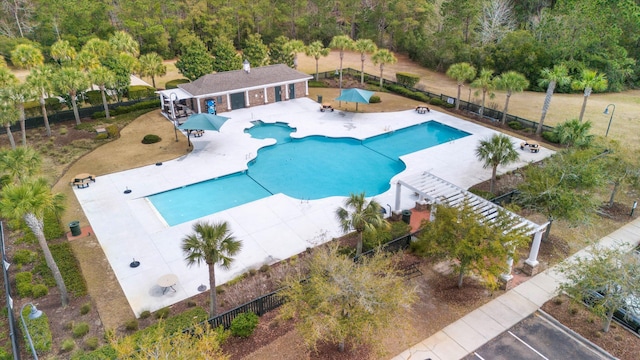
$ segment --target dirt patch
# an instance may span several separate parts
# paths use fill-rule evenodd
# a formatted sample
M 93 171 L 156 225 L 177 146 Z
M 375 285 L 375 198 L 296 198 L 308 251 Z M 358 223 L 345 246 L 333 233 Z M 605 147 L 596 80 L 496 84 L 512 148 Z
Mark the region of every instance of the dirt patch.
M 602 326 L 602 321 L 596 316 L 589 312 L 584 305 L 575 303 L 563 295 L 549 301 L 543 305 L 542 310 L 550 314 L 561 323 L 590 341 L 609 352 L 612 355 L 622 360 L 637 360 L 640 353 L 640 339 L 632 332 L 616 322 L 612 322 L 609 332 L 606 333 L 601 331 Z

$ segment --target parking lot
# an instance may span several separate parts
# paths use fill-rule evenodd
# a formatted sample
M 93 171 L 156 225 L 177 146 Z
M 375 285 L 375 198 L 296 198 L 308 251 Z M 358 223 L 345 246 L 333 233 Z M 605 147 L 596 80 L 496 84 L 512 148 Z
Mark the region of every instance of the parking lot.
M 550 359 L 612 359 L 612 357 L 602 353 L 585 342 L 564 330 L 539 313 L 534 313 L 472 353 L 462 359 L 469 360 L 487 360 L 508 359 L 530 360 Z

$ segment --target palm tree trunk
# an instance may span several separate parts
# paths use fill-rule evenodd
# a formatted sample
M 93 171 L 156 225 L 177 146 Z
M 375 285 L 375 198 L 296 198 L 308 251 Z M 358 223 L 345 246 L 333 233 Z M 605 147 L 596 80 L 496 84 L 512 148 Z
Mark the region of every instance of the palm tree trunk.
M 382 90 L 383 86 L 383 69 L 384 67 L 382 63 L 380 66 L 380 87 Z
M 100 86 L 101 96 L 102 96 L 103 106 L 105 111 L 106 119 L 109 119 L 110 117 L 108 105 L 106 97 L 105 90 L 104 86 Z M 155 85 L 154 83 L 154 87 L 155 89 Z
M 536 129 L 536 134 L 541 134 L 543 127 L 544 121 L 547 113 L 550 106 L 551 99 L 555 89 L 556 83 L 557 82 L 550 82 L 547 90 L 542 110 L 541 118 L 538 124 L 537 131 Z
M 357 232 L 358 236 L 358 239 L 356 247 L 356 257 L 358 257 L 362 254 L 363 242 L 363 233 L 359 231 Z
M 606 333 L 609 331 L 610 327 L 614 312 L 613 310 L 608 310 L 606 314 L 606 316 L 603 321 L 603 326 L 602 331 Z
M 26 147 L 27 146 L 26 139 L 26 129 L 25 124 L 26 118 L 24 110 L 24 104 L 20 103 L 18 107 L 19 113 L 19 120 L 21 131 L 21 136 L 22 146 Z
M 65 307 L 68 305 L 68 293 L 60 271 L 52 255 L 47 243 L 43 230 L 44 225 L 42 220 L 37 218 L 34 214 L 29 213 L 24 216 L 24 219 L 27 225 L 32 231 L 36 237 L 41 248 L 44 254 L 45 260 L 48 267 L 51 271 L 57 286 L 60 292 L 62 306 Z
M 342 85 L 343 73 L 342 75 L 343 63 L 344 51 L 341 50 L 340 53 L 340 67 L 339 82 L 339 86 L 340 90 L 342 89 Z
M 318 81 L 319 72 L 318 69 L 318 62 L 319 62 L 317 58 L 316 61 L 316 73 L 315 80 Z
M 457 98 L 455 108 L 455 110 L 459 110 L 459 106 L 461 94 L 461 89 L 462 85 L 460 82 L 458 85 L 457 94 Z
M 14 138 L 10 128 L 11 127 L 11 123 L 10 122 L 6 122 L 5 125 L 7 135 L 9 139 L 10 144 L 12 149 L 16 149 L 16 146 Z
M 614 187 L 611 194 L 609 201 L 609 207 L 612 207 L 614 203 L 614 200 L 618 190 L 620 183 L 621 182 L 617 181 L 614 183 Z
M 42 113 L 47 135 L 49 138 L 51 135 L 51 130 L 48 118 L 48 116 L 46 108 L 46 103 L 45 98 L 43 93 L 40 98 L 41 111 Z
M 364 66 L 365 58 L 364 54 L 361 54 L 361 84 L 364 84 Z
M 496 165 L 492 167 L 492 175 L 490 183 L 490 191 L 493 195 L 494 190 L 496 177 L 497 171 L 497 165 Z
M 152 84 L 154 88 L 156 88 L 155 77 L 154 75 L 150 76 L 152 77 Z
M 461 287 L 462 289 L 464 276 L 465 270 L 465 266 L 461 264 L 460 269 L 458 276 L 458 279 L 457 286 L 460 290 Z
M 586 95 L 586 91 L 585 89 L 585 94 L 583 97 L 583 102 L 580 113 L 579 118 L 579 122 L 581 123 L 583 119 L 583 118 L 586 108 L 588 97 L 587 93 Z
M 510 92 L 507 92 L 506 97 L 505 107 L 504 108 L 501 122 L 503 125 L 506 124 L 506 117 L 508 109 L 509 102 L 511 94 Z
M 344 352 L 345 348 L 345 343 L 344 339 L 340 341 L 338 345 L 339 352 Z
M 215 264 L 211 263 L 212 264 L 208 264 L 209 273 L 210 293 L 210 309 L 209 314 L 210 318 L 217 316 L 217 296 L 216 292 L 215 271 Z
M 71 97 L 72 106 L 74 114 L 74 116 L 76 121 L 76 125 L 80 125 L 81 123 L 77 106 L 77 103 L 75 93 L 70 93 Z
M 480 111 L 479 113 L 482 118 L 482 116 L 484 111 L 486 95 L 486 91 L 483 90 L 482 104 L 481 105 Z

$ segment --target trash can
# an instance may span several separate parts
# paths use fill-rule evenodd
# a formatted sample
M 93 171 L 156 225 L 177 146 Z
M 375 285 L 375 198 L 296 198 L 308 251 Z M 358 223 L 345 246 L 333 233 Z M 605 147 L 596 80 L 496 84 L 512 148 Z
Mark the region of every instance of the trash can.
M 317 102 L 321 104 L 322 104 L 323 96 L 321 95 L 317 95 Z
M 79 221 L 73 221 L 69 223 L 69 226 L 71 231 L 71 235 L 73 236 L 77 236 L 81 235 L 81 231 Z
M 402 221 L 406 223 L 406 224 L 410 224 L 411 214 L 412 214 L 411 210 L 403 210 L 402 213 Z

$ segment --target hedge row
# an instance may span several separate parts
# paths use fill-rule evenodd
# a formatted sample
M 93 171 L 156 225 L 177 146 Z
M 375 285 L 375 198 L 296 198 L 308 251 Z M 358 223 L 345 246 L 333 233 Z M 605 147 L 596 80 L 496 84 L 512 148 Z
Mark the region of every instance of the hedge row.
M 124 114 L 139 110 L 156 108 L 160 107 L 160 99 L 155 99 L 153 100 L 149 100 L 140 102 L 133 105 L 127 106 L 120 106 L 116 108 L 110 110 L 110 115 L 113 116 Z M 97 111 L 92 116 L 93 119 L 105 118 L 106 115 L 104 111 Z

